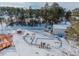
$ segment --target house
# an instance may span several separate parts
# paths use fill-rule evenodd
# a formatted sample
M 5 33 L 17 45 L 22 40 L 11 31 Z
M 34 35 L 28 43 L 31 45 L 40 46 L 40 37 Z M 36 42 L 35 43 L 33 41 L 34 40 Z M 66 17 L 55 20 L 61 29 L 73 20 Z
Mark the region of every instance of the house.
M 71 26 L 70 22 L 67 22 L 67 24 L 59 24 L 53 25 L 53 33 L 56 34 L 64 35 L 67 28 Z
M 10 18 L 10 15 L 8 13 L 4 12 L 5 13 L 0 13 L 0 20 L 4 22 L 8 22 Z

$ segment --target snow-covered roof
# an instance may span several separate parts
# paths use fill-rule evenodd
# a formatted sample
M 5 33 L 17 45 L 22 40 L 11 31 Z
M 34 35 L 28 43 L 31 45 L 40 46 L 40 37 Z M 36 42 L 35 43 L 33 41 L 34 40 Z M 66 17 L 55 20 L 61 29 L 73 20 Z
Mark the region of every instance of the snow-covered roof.
M 6 15 L 0 15 L 0 18 L 8 19 L 10 16 Z
M 64 21 L 62 24 L 59 24 L 53 25 L 54 30 L 55 29 L 67 29 L 67 27 L 69 27 L 71 25 L 70 22 L 67 22 L 65 25 Z

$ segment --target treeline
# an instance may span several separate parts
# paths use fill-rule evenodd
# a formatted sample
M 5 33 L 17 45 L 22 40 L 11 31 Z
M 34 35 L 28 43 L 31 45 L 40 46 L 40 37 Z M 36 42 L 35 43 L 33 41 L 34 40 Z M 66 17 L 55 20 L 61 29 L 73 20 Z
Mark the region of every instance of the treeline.
M 41 7 L 41 9 L 32 9 L 31 5 L 30 7 L 29 5 L 29 9 L 18 8 L 10 7 L 0 7 L 0 13 L 3 13 L 7 11 L 10 15 L 15 15 L 19 17 L 22 16 L 24 16 L 24 18 L 34 18 L 32 17 L 38 18 L 39 16 L 42 17 L 47 21 L 47 20 L 50 21 L 50 20 L 53 21 L 57 20 L 61 17 L 65 16 L 66 11 L 65 10 L 65 9 L 61 7 L 58 3 L 54 2 L 54 3 L 51 4 L 53 5 L 50 5 L 47 3 L 46 2 L 44 7 Z
M 55 22 L 56 24 L 61 22 L 62 20 L 63 22 L 63 17 L 65 17 L 67 22 L 68 20 L 69 22 L 69 19 L 71 15 L 71 11 L 67 11 L 61 6 L 57 3 L 55 2 L 50 5 L 48 5 L 50 4 L 46 2 L 44 6 L 39 9 L 34 9 L 30 6 L 29 5 L 29 9 L 20 8 L 10 7 L 0 7 L 0 15 L 2 13 L 3 15 L 5 11 L 6 12 L 11 16 L 14 15 L 19 19 L 16 19 L 22 21 L 17 23 L 22 24 L 26 23 L 25 22 L 25 19 L 28 18 L 32 19 L 30 22 L 29 24 L 33 25 L 36 24 L 40 23 L 41 25 L 40 21 L 38 21 L 32 20 L 35 19 L 39 19 L 39 17 L 43 19 L 45 21 L 42 21 L 46 24 L 46 28 L 49 23 L 52 27 Z M 14 20 L 11 20 L 11 24 L 13 21 Z M 23 22 L 24 22 L 25 23 L 23 23 Z

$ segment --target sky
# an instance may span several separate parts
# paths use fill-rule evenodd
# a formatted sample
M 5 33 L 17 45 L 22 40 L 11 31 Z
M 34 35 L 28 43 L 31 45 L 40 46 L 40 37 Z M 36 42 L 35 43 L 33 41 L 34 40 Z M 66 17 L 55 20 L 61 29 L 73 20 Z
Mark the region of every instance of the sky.
M 14 7 L 25 8 L 29 8 L 29 6 L 32 6 L 32 8 L 36 9 L 40 8 L 45 5 L 45 2 L 0 2 L 0 6 L 5 6 L 6 8 L 6 6 L 10 7 Z M 58 2 L 60 6 L 61 6 L 67 10 L 70 10 L 68 9 L 72 10 L 76 8 L 79 8 L 79 2 Z M 53 4 L 49 2 L 49 5 Z

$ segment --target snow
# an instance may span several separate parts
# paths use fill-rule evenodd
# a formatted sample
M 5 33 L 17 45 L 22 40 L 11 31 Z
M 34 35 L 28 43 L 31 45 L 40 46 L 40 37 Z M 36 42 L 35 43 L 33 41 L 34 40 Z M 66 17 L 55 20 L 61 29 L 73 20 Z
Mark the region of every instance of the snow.
M 54 25 L 54 29 L 67 29 L 68 25 Z
M 57 24 L 53 25 L 53 28 L 56 29 L 67 29 L 67 27 L 69 27 L 71 25 L 70 22 L 66 22 L 66 25 L 65 22 L 60 23 L 62 24 Z
M 22 56 L 20 55 L 29 55 L 30 49 L 26 46 L 28 46 L 26 43 L 26 41 L 25 43 L 22 37 L 22 36 L 19 35 L 19 36 L 15 34 L 13 38 L 13 41 L 16 48 L 16 50 L 18 54 L 18 55 Z
M 70 45 L 68 43 L 64 38 L 60 38 L 62 42 L 62 46 L 58 48 L 57 47 L 56 41 L 57 42 L 60 42 L 56 40 L 56 38 L 53 39 L 55 40 L 42 39 L 38 40 L 38 44 L 40 41 L 43 41 L 47 43 L 53 44 L 54 46 L 53 45 L 51 49 L 47 49 L 39 48 L 38 46 L 30 45 L 24 41 L 23 36 L 17 35 L 18 34 L 14 35 L 14 39 L 13 39 L 15 44 L 16 50 L 19 56 L 20 55 L 28 55 L 26 56 L 30 55 L 35 56 L 33 55 L 42 56 L 48 56 L 46 55 L 50 56 L 54 56 L 55 55 L 56 56 L 61 55 L 65 56 L 66 55 L 79 55 L 79 50 L 76 48 L 74 48 Z M 40 34 L 36 34 L 37 39 L 38 37 L 41 38 L 42 37 L 43 38 L 47 38 L 49 37 L 41 36 Z M 57 44 L 59 45 L 61 43 Z M 27 32 L 28 32 L 28 31 L 27 30 Z M 29 31 L 29 33 L 30 33 L 30 32 Z M 32 32 L 31 31 L 31 33 L 32 33 Z M 51 38 L 49 38 L 49 39 L 50 39 Z M 52 41 L 52 42 L 51 43 L 51 41 Z
M 35 30 L 31 30 L 33 29 L 29 30 L 25 29 L 25 28 L 20 30 L 24 31 L 23 32 L 23 34 L 20 34 L 22 35 L 16 33 L 17 29 L 11 27 L 5 28 L 7 26 L 3 26 L 3 30 L 3 32 L 1 30 L 2 30 L 1 26 L 2 27 L 0 24 L 0 29 L 0 33 L 5 33 L 6 34 L 7 33 L 8 34 L 9 33 L 13 35 L 12 41 L 13 39 L 14 46 L 7 48 L 1 51 L 0 50 L 0 55 L 3 56 L 75 56 L 73 55 L 78 56 L 79 54 L 79 48 L 75 45 L 70 44 L 66 41 L 67 40 L 62 37 L 63 38 L 60 37 L 55 36 L 57 35 L 53 35 L 43 31 L 44 30 L 37 30 L 39 29 Z M 40 47 L 35 44 L 40 44 L 40 42 L 45 42 L 46 44 L 50 44 L 51 49 L 43 48 L 38 48 Z M 55 26 L 57 27 L 55 28 L 63 28 L 63 30 L 66 26 L 67 25 L 56 25 L 58 26 L 54 25 Z M 31 45 L 31 43 L 33 39 L 33 43 Z M 29 33 L 29 35 L 25 35 L 28 33 Z M 25 38 L 24 40 L 24 36 L 26 36 Z M 20 28 L 19 26 L 18 28 Z M 68 24 L 67 26 L 68 27 Z
M 1 51 L 0 52 L 0 56 L 17 56 L 18 55 L 14 46 L 7 48 Z

